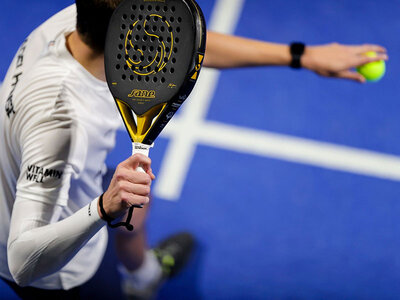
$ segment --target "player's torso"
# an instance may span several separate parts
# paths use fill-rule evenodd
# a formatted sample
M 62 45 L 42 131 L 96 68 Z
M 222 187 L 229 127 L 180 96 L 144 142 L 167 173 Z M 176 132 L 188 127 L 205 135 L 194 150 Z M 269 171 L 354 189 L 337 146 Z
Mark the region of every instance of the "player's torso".
M 105 158 L 114 146 L 115 142 L 115 132 L 122 124 L 112 97 L 105 82 L 101 82 L 93 77 L 84 70 L 77 71 L 73 69 L 67 79 L 65 93 L 69 98 L 73 100 L 72 107 L 75 120 L 79 127 L 81 134 L 77 135 L 77 139 L 76 143 L 81 146 L 76 150 L 79 152 L 79 160 L 85 164 L 81 166 L 82 170 L 78 177 L 73 177 L 71 183 L 70 198 L 82 206 L 87 204 L 86 200 L 91 200 L 102 193 L 102 178 L 106 171 Z

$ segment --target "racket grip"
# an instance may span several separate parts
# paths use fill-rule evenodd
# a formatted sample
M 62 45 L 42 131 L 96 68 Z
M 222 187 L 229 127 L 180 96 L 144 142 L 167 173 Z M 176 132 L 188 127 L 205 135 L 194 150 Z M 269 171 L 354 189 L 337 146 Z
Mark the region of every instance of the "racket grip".
M 154 143 L 150 145 L 139 143 L 134 142 L 133 144 L 132 142 L 132 155 L 139 153 L 145 155 L 145 156 L 149 156 L 149 149 L 153 147 Z M 136 171 L 145 173 L 144 169 L 139 165 L 136 169 Z M 135 207 L 139 208 L 143 208 L 143 206 L 141 205 L 135 205 Z
M 139 153 L 144 155 L 148 157 L 150 148 L 152 148 L 154 144 L 149 145 L 140 143 L 133 142 L 135 143 L 132 143 L 132 155 Z M 140 165 L 136 170 L 136 171 L 145 172 L 143 168 Z

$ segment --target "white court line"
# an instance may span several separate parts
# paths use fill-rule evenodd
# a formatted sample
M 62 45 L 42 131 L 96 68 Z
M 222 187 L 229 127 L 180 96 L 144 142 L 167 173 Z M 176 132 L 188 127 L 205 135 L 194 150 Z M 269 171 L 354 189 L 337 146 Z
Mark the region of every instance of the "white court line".
M 376 152 L 311 140 L 280 134 L 272 133 L 264 131 L 244 128 L 217 122 L 208 121 L 200 124 L 195 128 L 191 128 L 192 132 L 199 144 L 250 154 L 273 158 L 337 170 L 392 180 L 400 181 L 400 157 L 394 155 L 379 153 Z M 173 137 L 186 124 L 181 124 L 180 120 L 174 120 L 176 121 L 165 129 L 165 136 Z
M 181 114 L 175 118 L 179 118 L 182 127 L 172 136 L 160 169 L 154 190 L 154 194 L 159 197 L 168 200 L 177 200 L 180 194 L 197 145 L 197 136 L 192 132 L 204 120 L 217 85 L 220 73 L 219 71 L 203 69 L 201 73 L 197 84 L 190 98 L 183 104 Z M 224 33 L 232 33 L 236 27 L 245 0 L 220 0 L 217 1 L 212 14 L 208 29 Z M 170 128 L 173 123 L 166 126 Z M 170 122 L 174 122 L 174 118 Z

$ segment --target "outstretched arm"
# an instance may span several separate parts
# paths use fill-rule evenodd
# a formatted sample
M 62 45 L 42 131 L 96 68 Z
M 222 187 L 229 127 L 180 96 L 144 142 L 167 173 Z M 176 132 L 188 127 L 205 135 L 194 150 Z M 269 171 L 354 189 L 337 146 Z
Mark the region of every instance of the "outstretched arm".
M 261 66 L 289 66 L 291 59 L 289 45 L 266 42 L 212 32 L 208 32 L 207 39 L 207 45 L 204 66 L 215 68 L 231 68 Z M 365 82 L 364 77 L 351 69 L 369 62 L 380 60 L 387 60 L 386 48 L 376 45 L 361 45 L 349 46 L 336 43 L 317 46 L 307 46 L 301 60 L 302 66 L 322 76 L 348 79 L 360 82 Z M 370 51 L 374 51 L 379 54 L 375 57 L 368 57 L 362 54 Z

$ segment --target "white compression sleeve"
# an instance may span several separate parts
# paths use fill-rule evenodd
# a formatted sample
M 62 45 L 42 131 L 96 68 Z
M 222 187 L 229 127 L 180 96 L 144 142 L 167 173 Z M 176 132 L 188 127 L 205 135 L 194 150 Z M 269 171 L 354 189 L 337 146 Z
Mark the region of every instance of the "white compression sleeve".
M 31 200 L 17 199 L 14 205 L 11 221 L 10 234 L 8 242 L 8 260 L 9 268 L 14 279 L 19 286 L 25 286 L 42 277 L 48 275 L 57 271 L 67 264 L 70 260 L 91 237 L 95 234 L 106 224 L 100 217 L 97 210 L 98 197 L 89 204 L 67 218 L 54 223 L 49 222 L 58 220 L 62 207 Z

